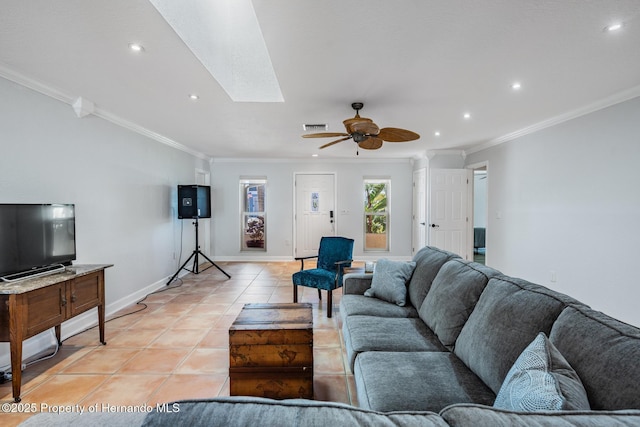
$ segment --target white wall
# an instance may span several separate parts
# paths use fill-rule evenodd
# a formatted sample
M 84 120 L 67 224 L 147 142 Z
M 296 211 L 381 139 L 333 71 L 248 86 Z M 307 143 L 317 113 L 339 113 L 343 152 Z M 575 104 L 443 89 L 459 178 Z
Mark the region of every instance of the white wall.
M 636 268 L 640 255 L 640 97 L 473 154 L 466 159 L 468 165 L 488 160 L 488 208 L 487 263 L 507 274 L 527 279 L 566 293 L 601 311 L 635 325 L 640 325 L 640 285 Z M 551 281 L 552 271 L 558 279 Z
M 175 216 L 177 184 L 189 184 L 195 182 L 195 168 L 209 170 L 209 164 L 204 160 L 162 144 L 94 116 L 78 119 L 70 106 L 4 79 L 0 78 L 0 203 L 75 203 L 76 210 L 77 263 L 115 264 L 106 271 L 106 314 L 134 302 L 151 288 L 159 287 L 180 266 L 172 254 L 180 252 L 180 222 Z M 194 245 L 194 234 L 190 223 L 185 223 L 185 254 L 189 255 Z M 0 344 L 0 362 L 8 353 L 8 344 Z M 63 337 L 73 331 L 63 325 Z M 97 322 L 94 308 L 89 321 Z M 75 325 L 76 330 L 87 325 Z
M 329 162 L 318 159 L 314 161 L 215 160 L 212 165 L 212 245 L 215 258 L 221 260 L 255 259 L 262 260 L 291 260 L 293 256 L 293 210 L 294 192 L 293 181 L 294 173 L 306 172 L 337 173 L 337 234 L 355 239 L 354 258 L 359 260 L 383 258 L 411 258 L 412 164 L 407 160 L 374 162 L 369 160 L 339 161 Z M 239 181 L 241 177 L 267 177 L 266 207 L 267 211 L 267 252 L 240 252 Z M 363 182 L 364 177 L 389 177 L 391 181 L 390 202 L 390 252 L 363 252 L 363 219 L 362 210 L 364 205 Z M 348 214 L 340 214 L 345 209 Z

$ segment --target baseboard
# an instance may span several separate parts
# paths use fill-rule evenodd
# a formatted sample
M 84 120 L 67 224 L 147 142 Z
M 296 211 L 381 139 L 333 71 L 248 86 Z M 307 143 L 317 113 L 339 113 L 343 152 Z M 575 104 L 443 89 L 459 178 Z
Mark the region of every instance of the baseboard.
M 56 341 L 54 330 L 50 329 L 28 339 L 23 342 L 23 364 L 39 355 L 54 352 Z M 166 276 L 166 277 L 131 294 L 114 302 L 110 303 L 105 306 L 105 316 L 108 321 L 109 316 L 126 307 L 133 305 L 149 294 L 166 286 L 167 281 L 173 276 Z M 98 323 L 96 307 L 65 322 L 61 326 L 61 340 L 65 339 L 97 325 Z M 6 343 L 0 343 L 0 371 L 6 371 L 10 369 L 10 347 L 8 342 Z M 182 277 L 189 272 L 184 270 L 178 277 Z
M 290 262 L 294 261 L 294 257 L 282 256 L 219 256 L 212 260 L 215 262 L 285 262 Z M 374 261 L 374 262 L 382 258 L 397 261 L 406 261 L 411 260 L 411 256 L 386 256 L 382 253 L 378 255 L 374 255 L 360 256 L 355 259 L 354 262 Z
M 118 300 L 108 304 L 105 307 L 105 317 L 107 321 L 110 315 L 117 312 L 138 302 L 148 295 L 166 286 L 168 280 L 173 276 L 166 276 L 166 277 L 131 294 Z M 98 324 L 97 315 L 97 307 L 63 323 L 61 330 L 61 336 L 62 340 L 81 332 Z M 178 277 L 184 277 L 189 272 L 185 271 L 180 273 Z
M 28 339 L 23 342 L 23 364 L 39 355 L 51 354 L 55 349 L 55 335 L 53 330 L 49 330 Z M 0 371 L 5 372 L 11 370 L 10 347 L 8 342 L 0 344 Z
M 286 262 L 293 261 L 293 257 L 287 256 L 275 256 L 253 255 L 244 255 L 240 256 L 223 256 L 212 258 L 213 261 L 217 263 L 218 262 Z

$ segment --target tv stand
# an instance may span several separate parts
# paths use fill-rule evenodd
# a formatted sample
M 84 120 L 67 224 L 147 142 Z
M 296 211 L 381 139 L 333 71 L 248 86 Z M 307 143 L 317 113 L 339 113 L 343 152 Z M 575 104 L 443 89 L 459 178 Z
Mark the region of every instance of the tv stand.
M 113 265 L 76 265 L 67 268 L 61 273 L 23 280 L 12 283 L 0 283 L 0 342 L 10 342 L 13 398 L 15 402 L 20 402 L 22 366 L 22 353 L 23 341 L 49 329 L 54 327 L 57 341 L 61 345 L 61 323 L 97 306 L 100 343 L 106 344 L 104 330 L 105 301 L 104 292 L 104 270 Z

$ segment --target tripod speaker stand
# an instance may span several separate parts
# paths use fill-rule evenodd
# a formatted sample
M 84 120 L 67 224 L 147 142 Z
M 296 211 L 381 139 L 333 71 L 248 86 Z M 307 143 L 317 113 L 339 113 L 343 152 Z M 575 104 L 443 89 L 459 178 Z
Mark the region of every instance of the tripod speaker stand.
M 203 272 L 212 267 L 215 267 L 221 272 L 229 278 L 232 277 L 227 273 L 220 267 L 216 264 L 203 253 L 199 250 L 198 229 L 198 217 L 194 217 L 195 233 L 195 248 L 191 255 L 175 273 L 167 283 L 168 286 L 178 275 L 180 271 L 184 269 L 193 273 L 196 274 Z M 201 271 L 199 269 L 199 256 L 201 256 L 207 260 L 207 261 L 212 264 Z M 193 258 L 193 266 L 191 270 L 184 267 L 192 260 Z

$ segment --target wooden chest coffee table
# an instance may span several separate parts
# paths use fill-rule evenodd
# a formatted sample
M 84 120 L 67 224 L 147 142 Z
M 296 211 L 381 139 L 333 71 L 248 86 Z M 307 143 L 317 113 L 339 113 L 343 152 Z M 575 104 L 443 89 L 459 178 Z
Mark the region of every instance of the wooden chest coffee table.
M 274 304 L 246 304 L 229 329 L 230 383 L 230 396 L 243 395 L 264 397 L 277 399 L 296 398 L 313 399 L 313 325 L 311 303 L 276 303 Z

